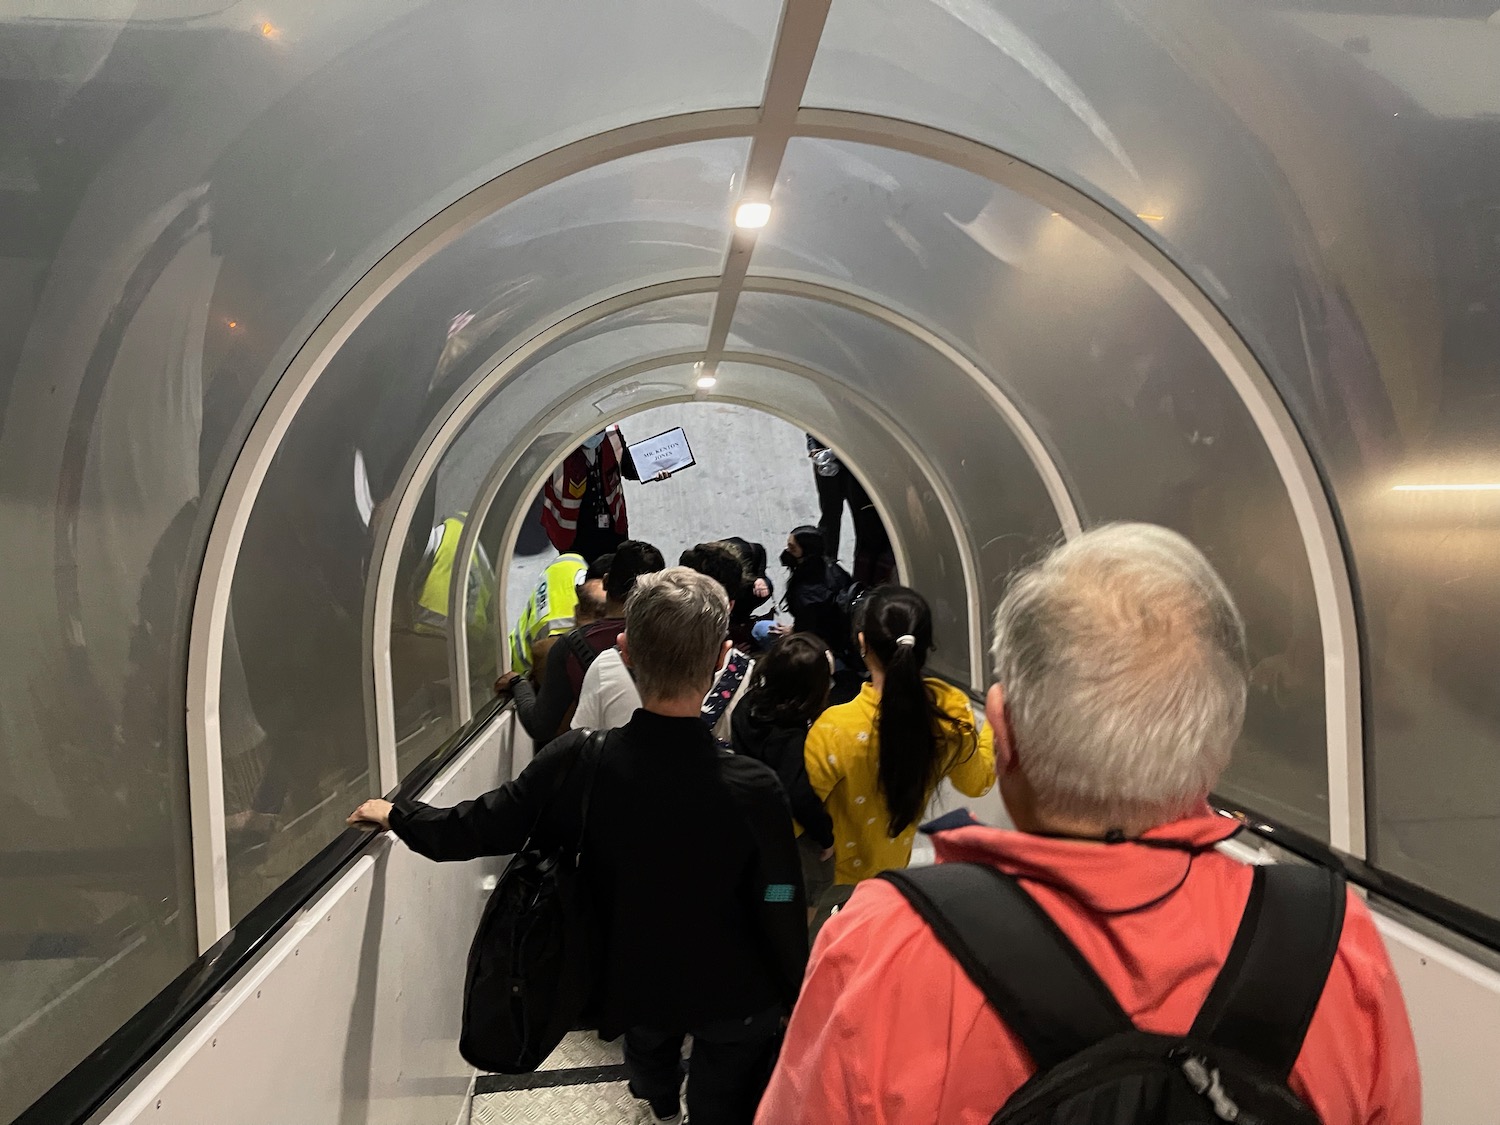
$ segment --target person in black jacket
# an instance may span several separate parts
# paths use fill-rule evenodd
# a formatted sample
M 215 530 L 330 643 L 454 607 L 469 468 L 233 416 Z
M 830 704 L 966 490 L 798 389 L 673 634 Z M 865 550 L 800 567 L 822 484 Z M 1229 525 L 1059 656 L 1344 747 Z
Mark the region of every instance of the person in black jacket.
M 735 753 L 763 762 L 775 771 L 789 797 L 793 817 L 802 830 L 797 842 L 808 903 L 813 904 L 833 885 L 833 822 L 809 780 L 804 757 L 804 745 L 810 726 L 827 706 L 833 681 L 834 661 L 829 648 L 811 633 L 795 633 L 781 637 L 755 664 L 751 685 L 731 717 L 732 745 Z M 809 924 L 814 910 L 809 908 Z
M 808 952 L 802 879 L 788 800 L 770 767 L 719 748 L 698 714 L 727 646 L 728 600 L 717 582 L 681 567 L 641 577 L 627 603 L 620 647 L 642 695 L 642 706 L 627 725 L 607 733 L 580 842 L 582 780 L 572 774 L 588 732 L 570 732 L 543 750 L 513 783 L 449 810 L 411 802 L 366 801 L 349 821 L 389 828 L 418 854 L 443 861 L 515 853 L 534 829 L 538 843 L 580 848 L 585 876 L 602 932 L 603 964 L 598 1006 L 601 1035 L 625 1034 L 625 1055 L 632 1091 L 660 1121 L 678 1121 L 684 1036 L 695 1037 L 686 1100 L 695 1125 L 749 1125 L 772 1068 L 783 1021 L 798 994 Z
M 852 639 L 846 612 L 840 603 L 840 595 L 852 585 L 849 575 L 835 562 L 825 557 L 823 536 L 817 528 L 805 525 L 794 529 L 790 534 L 780 560 L 789 572 L 783 602 L 793 618 L 792 632 L 811 632 L 822 639 L 841 661 L 852 650 Z

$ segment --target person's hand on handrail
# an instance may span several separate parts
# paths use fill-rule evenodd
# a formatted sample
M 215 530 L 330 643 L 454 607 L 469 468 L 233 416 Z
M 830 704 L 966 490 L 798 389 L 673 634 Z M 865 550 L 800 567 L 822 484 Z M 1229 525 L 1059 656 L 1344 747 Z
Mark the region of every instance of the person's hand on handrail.
M 390 815 L 393 807 L 391 802 L 383 799 L 371 799 L 362 803 L 347 819 L 346 824 L 368 831 L 386 831 L 390 829 Z

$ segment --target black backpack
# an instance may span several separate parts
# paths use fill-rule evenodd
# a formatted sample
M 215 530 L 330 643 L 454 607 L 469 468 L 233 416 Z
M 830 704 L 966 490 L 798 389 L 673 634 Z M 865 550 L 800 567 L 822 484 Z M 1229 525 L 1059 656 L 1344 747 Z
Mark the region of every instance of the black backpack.
M 992 1125 L 1318 1125 L 1318 1117 L 1290 1091 L 1286 1083 L 1321 993 L 1342 932 L 1346 896 L 1342 876 L 1324 869 L 1278 865 L 1256 867 L 1250 896 L 1228 957 L 1190 1031 L 1183 1037 L 1137 1031 L 1109 990 L 1048 915 L 1010 876 L 982 864 L 944 864 L 929 868 L 884 874 L 904 894 L 1029 1052 L 1038 1070 L 992 1118 Z
M 585 732 L 573 770 L 585 770 L 578 846 L 544 849 L 533 845 L 537 827 L 547 810 L 541 810 L 527 842 L 511 860 L 486 905 L 470 949 L 465 985 L 459 1052 L 465 1060 L 481 1070 L 505 1074 L 531 1073 L 553 1052 L 566 1034 L 586 1022 L 600 972 L 594 910 L 581 880 L 582 849 L 590 799 L 606 732 Z M 571 789 L 566 778 L 558 792 Z

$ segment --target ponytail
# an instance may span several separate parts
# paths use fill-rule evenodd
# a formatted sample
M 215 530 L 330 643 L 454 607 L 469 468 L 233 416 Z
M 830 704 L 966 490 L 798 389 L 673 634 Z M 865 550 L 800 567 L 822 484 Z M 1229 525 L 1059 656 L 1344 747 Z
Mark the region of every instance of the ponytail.
M 915 591 L 902 587 L 885 587 L 871 593 L 862 618 L 866 649 L 876 657 L 885 672 L 877 725 L 879 740 L 878 782 L 891 816 L 886 829 L 893 839 L 920 818 L 929 796 L 948 766 L 943 755 L 947 740 L 939 738 L 939 724 L 948 718 L 938 708 L 924 678 L 925 663 L 932 646 L 931 613 L 924 598 Z

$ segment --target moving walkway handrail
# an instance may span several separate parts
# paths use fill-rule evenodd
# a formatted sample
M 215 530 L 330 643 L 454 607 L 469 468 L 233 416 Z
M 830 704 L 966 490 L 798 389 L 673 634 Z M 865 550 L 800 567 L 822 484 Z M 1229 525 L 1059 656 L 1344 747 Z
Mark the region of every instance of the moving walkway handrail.
M 330 842 L 322 851 L 248 913 L 245 918 L 17 1118 L 12 1125 L 82 1125 L 146 1063 L 327 885 L 373 847 L 378 835 L 351 828 Z M 1297 830 L 1278 823 L 1235 802 L 1214 795 L 1210 800 L 1218 811 L 1241 822 L 1247 831 L 1309 862 L 1341 871 L 1351 883 L 1493 951 L 1500 952 L 1500 922 L 1350 855 Z M 416 796 L 487 728 L 493 718 L 512 704 L 496 698 L 411 772 L 392 797 Z M 940 676 L 982 707 L 985 698 L 962 681 Z
M 1239 821 L 1246 831 L 1313 864 L 1342 872 L 1348 881 L 1465 939 L 1500 954 L 1500 921 L 1403 878 L 1382 870 L 1366 860 L 1347 854 L 1299 830 L 1280 823 L 1241 803 L 1216 794 L 1210 794 L 1210 803 L 1219 813 Z M 984 696 L 962 681 L 937 673 L 938 678 L 965 692 L 975 705 L 984 706 Z
M 375 846 L 380 834 L 352 828 L 345 830 L 276 889 L 115 1032 L 16 1118 L 12 1125 L 82 1125 L 128 1082 L 131 1076 L 173 1038 L 219 991 L 296 917 L 315 896 Z M 412 770 L 390 797 L 394 799 L 419 795 L 449 763 L 471 746 L 498 714 L 511 705 L 508 700 L 494 699 L 470 721 Z

